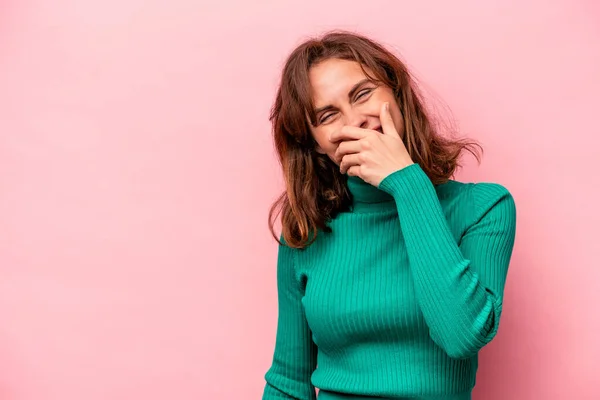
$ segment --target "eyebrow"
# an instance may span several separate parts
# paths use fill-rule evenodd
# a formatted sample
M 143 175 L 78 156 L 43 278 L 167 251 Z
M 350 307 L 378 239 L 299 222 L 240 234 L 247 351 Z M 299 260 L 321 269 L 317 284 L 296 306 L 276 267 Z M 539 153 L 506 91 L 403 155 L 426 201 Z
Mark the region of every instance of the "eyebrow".
M 354 85 L 348 93 L 348 98 L 351 99 L 358 90 L 366 83 L 371 81 L 370 79 L 366 78 L 365 78 Z M 326 111 L 334 107 L 331 105 L 326 105 L 328 106 L 321 107 L 315 110 L 315 114 L 318 114 L 324 111 Z

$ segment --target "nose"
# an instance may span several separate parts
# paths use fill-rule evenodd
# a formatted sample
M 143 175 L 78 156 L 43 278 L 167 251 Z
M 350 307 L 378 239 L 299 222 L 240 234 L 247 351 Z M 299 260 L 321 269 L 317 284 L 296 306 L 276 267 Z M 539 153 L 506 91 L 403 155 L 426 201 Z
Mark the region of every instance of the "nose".
M 349 116 L 350 117 L 346 120 L 348 125 L 366 129 L 368 124 L 368 120 L 367 116 L 363 114 L 357 113 L 357 114 Z

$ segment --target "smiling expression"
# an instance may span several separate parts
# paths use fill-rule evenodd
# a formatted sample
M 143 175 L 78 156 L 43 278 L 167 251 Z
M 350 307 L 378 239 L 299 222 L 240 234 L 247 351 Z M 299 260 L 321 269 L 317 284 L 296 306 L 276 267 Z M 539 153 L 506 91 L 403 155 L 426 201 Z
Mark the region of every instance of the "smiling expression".
M 327 154 L 332 161 L 339 165 L 333 156 L 340 143 L 330 143 L 329 138 L 332 133 L 345 125 L 374 130 L 381 132 L 380 111 L 383 103 L 389 102 L 391 115 L 396 129 L 402 138 L 403 134 L 403 119 L 395 96 L 391 88 L 379 82 L 375 83 L 369 81 L 357 62 L 333 58 L 321 62 L 311 67 L 309 76 L 316 114 L 316 125 L 311 125 L 311 133 L 317 144 L 316 151 L 321 154 Z M 365 66 L 364 68 L 371 76 L 375 76 L 371 70 Z

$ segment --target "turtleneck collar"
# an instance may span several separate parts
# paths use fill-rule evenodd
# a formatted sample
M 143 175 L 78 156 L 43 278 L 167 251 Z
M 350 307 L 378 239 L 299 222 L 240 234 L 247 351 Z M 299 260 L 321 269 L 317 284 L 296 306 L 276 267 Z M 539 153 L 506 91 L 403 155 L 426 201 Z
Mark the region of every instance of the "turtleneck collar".
M 393 196 L 382 190 L 366 182 L 359 177 L 355 176 L 348 176 L 347 183 L 348 190 L 352 196 L 352 205 L 353 211 L 359 212 L 361 211 L 370 210 L 374 211 L 380 209 L 395 209 L 395 200 Z

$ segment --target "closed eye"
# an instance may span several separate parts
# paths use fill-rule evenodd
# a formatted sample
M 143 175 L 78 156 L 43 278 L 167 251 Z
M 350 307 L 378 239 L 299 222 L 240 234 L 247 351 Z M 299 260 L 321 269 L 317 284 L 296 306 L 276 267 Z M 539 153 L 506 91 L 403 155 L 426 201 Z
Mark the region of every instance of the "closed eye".
M 333 113 L 330 113 L 328 114 L 321 118 L 322 119 L 318 122 L 322 123 L 326 122 L 329 118 L 329 117 L 333 115 Z
M 372 92 L 373 88 L 367 88 L 369 89 L 365 89 L 360 92 L 359 93 L 355 99 L 355 101 L 359 100 L 365 96 L 366 95 Z M 334 113 L 330 113 L 325 115 L 319 120 L 319 124 L 321 124 L 327 121 Z
M 372 89 L 366 89 L 362 91 L 361 91 L 357 97 L 356 96 L 356 100 L 361 99 L 359 98 L 365 97 L 363 96 L 371 92 Z

